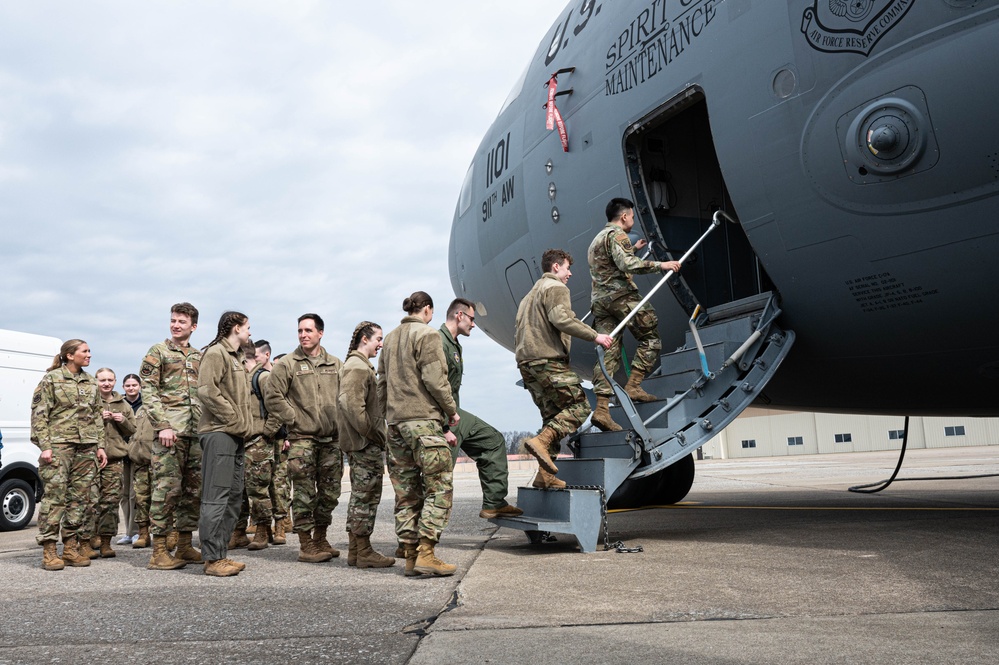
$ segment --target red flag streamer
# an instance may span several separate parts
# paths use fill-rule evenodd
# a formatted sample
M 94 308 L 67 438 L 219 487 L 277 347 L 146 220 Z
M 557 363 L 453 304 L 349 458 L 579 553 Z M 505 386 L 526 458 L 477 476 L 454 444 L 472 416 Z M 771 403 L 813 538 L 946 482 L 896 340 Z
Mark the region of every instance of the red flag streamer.
M 557 86 L 557 74 L 553 74 L 548 84 L 548 97 L 546 123 L 547 130 L 552 130 L 557 126 L 563 149 L 564 152 L 568 152 L 568 141 L 566 127 L 560 112 L 557 108 L 555 101 Z

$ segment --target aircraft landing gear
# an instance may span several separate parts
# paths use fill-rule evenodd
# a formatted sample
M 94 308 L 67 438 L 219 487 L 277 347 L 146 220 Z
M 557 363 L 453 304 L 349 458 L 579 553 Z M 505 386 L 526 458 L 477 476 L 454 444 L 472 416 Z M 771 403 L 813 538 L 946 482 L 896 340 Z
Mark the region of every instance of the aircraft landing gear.
M 643 478 L 626 480 L 615 492 L 608 502 L 608 509 L 625 509 L 651 506 L 672 505 L 682 500 L 690 490 L 695 476 L 695 467 L 692 453 L 660 471 Z

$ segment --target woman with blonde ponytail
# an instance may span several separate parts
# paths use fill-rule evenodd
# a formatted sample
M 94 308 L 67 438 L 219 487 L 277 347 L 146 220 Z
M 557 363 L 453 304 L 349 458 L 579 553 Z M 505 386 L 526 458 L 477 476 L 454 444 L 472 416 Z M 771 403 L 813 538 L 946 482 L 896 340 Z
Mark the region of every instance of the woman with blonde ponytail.
M 31 439 L 42 451 L 39 460 L 39 473 L 45 490 L 39 509 L 37 542 L 43 547 L 43 569 L 48 570 L 62 570 L 66 565 L 83 567 L 90 565 L 90 558 L 81 553 L 78 533 L 85 517 L 91 487 L 98 469 L 107 465 L 102 407 L 97 381 L 83 369 L 90 365 L 91 351 L 85 340 L 73 339 L 63 344 L 53 363 L 35 390 L 32 401 Z M 56 547 L 61 533 L 64 544 L 63 555 L 59 556 Z
M 346 526 L 349 540 L 347 565 L 362 568 L 379 568 L 392 566 L 396 559 L 381 555 L 372 548 L 370 541 L 382 492 L 382 481 L 385 464 L 386 433 L 383 408 L 378 399 L 375 369 L 370 362 L 382 347 L 383 336 L 381 326 L 365 320 L 355 327 L 341 373 L 337 413 L 340 447 L 347 456 L 350 466 L 351 496 L 349 501 Z

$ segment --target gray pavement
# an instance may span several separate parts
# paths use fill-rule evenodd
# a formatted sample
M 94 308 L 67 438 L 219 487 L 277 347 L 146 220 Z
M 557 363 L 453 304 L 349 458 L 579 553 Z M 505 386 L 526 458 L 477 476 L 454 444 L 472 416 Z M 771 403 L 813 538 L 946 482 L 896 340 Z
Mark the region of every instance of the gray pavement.
M 455 578 L 404 579 L 399 566 L 376 571 L 349 569 L 342 557 L 327 564 L 297 564 L 297 541 L 255 553 L 239 550 L 234 557 L 249 564 L 247 570 L 234 579 L 205 578 L 198 565 L 172 572 L 146 571 L 149 551 L 118 547 L 119 558 L 95 561 L 90 568 L 42 572 L 33 529 L 0 535 L 0 663 L 68 662 L 83 659 L 99 662 L 318 663 L 603 663 L 620 662 L 741 663 L 999 663 L 999 478 L 898 483 L 879 495 L 852 495 L 845 487 L 889 476 L 898 453 L 699 461 L 694 487 L 682 506 L 610 514 L 610 539 L 643 546 L 644 553 L 579 553 L 571 537 L 532 547 L 521 532 L 497 528 L 477 517 L 480 497 L 473 469 L 456 475 L 455 512 L 438 553 L 460 567 Z M 999 447 L 909 451 L 901 477 L 999 473 Z M 386 554 L 394 547 L 390 500 L 385 499 L 373 543 Z M 331 533 L 342 543 L 344 504 L 339 506 Z M 511 485 L 527 484 L 531 471 L 513 471 Z

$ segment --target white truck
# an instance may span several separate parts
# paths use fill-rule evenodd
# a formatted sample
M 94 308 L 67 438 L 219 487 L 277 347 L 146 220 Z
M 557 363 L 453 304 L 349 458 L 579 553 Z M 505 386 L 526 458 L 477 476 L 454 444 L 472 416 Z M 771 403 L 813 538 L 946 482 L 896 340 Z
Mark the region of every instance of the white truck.
M 30 413 L 33 391 L 59 351 L 62 341 L 53 337 L 0 329 L 0 532 L 21 529 L 28 525 L 34 514 L 36 501 L 40 499 L 43 488 L 38 475 L 38 462 L 40 451 L 30 440 Z

